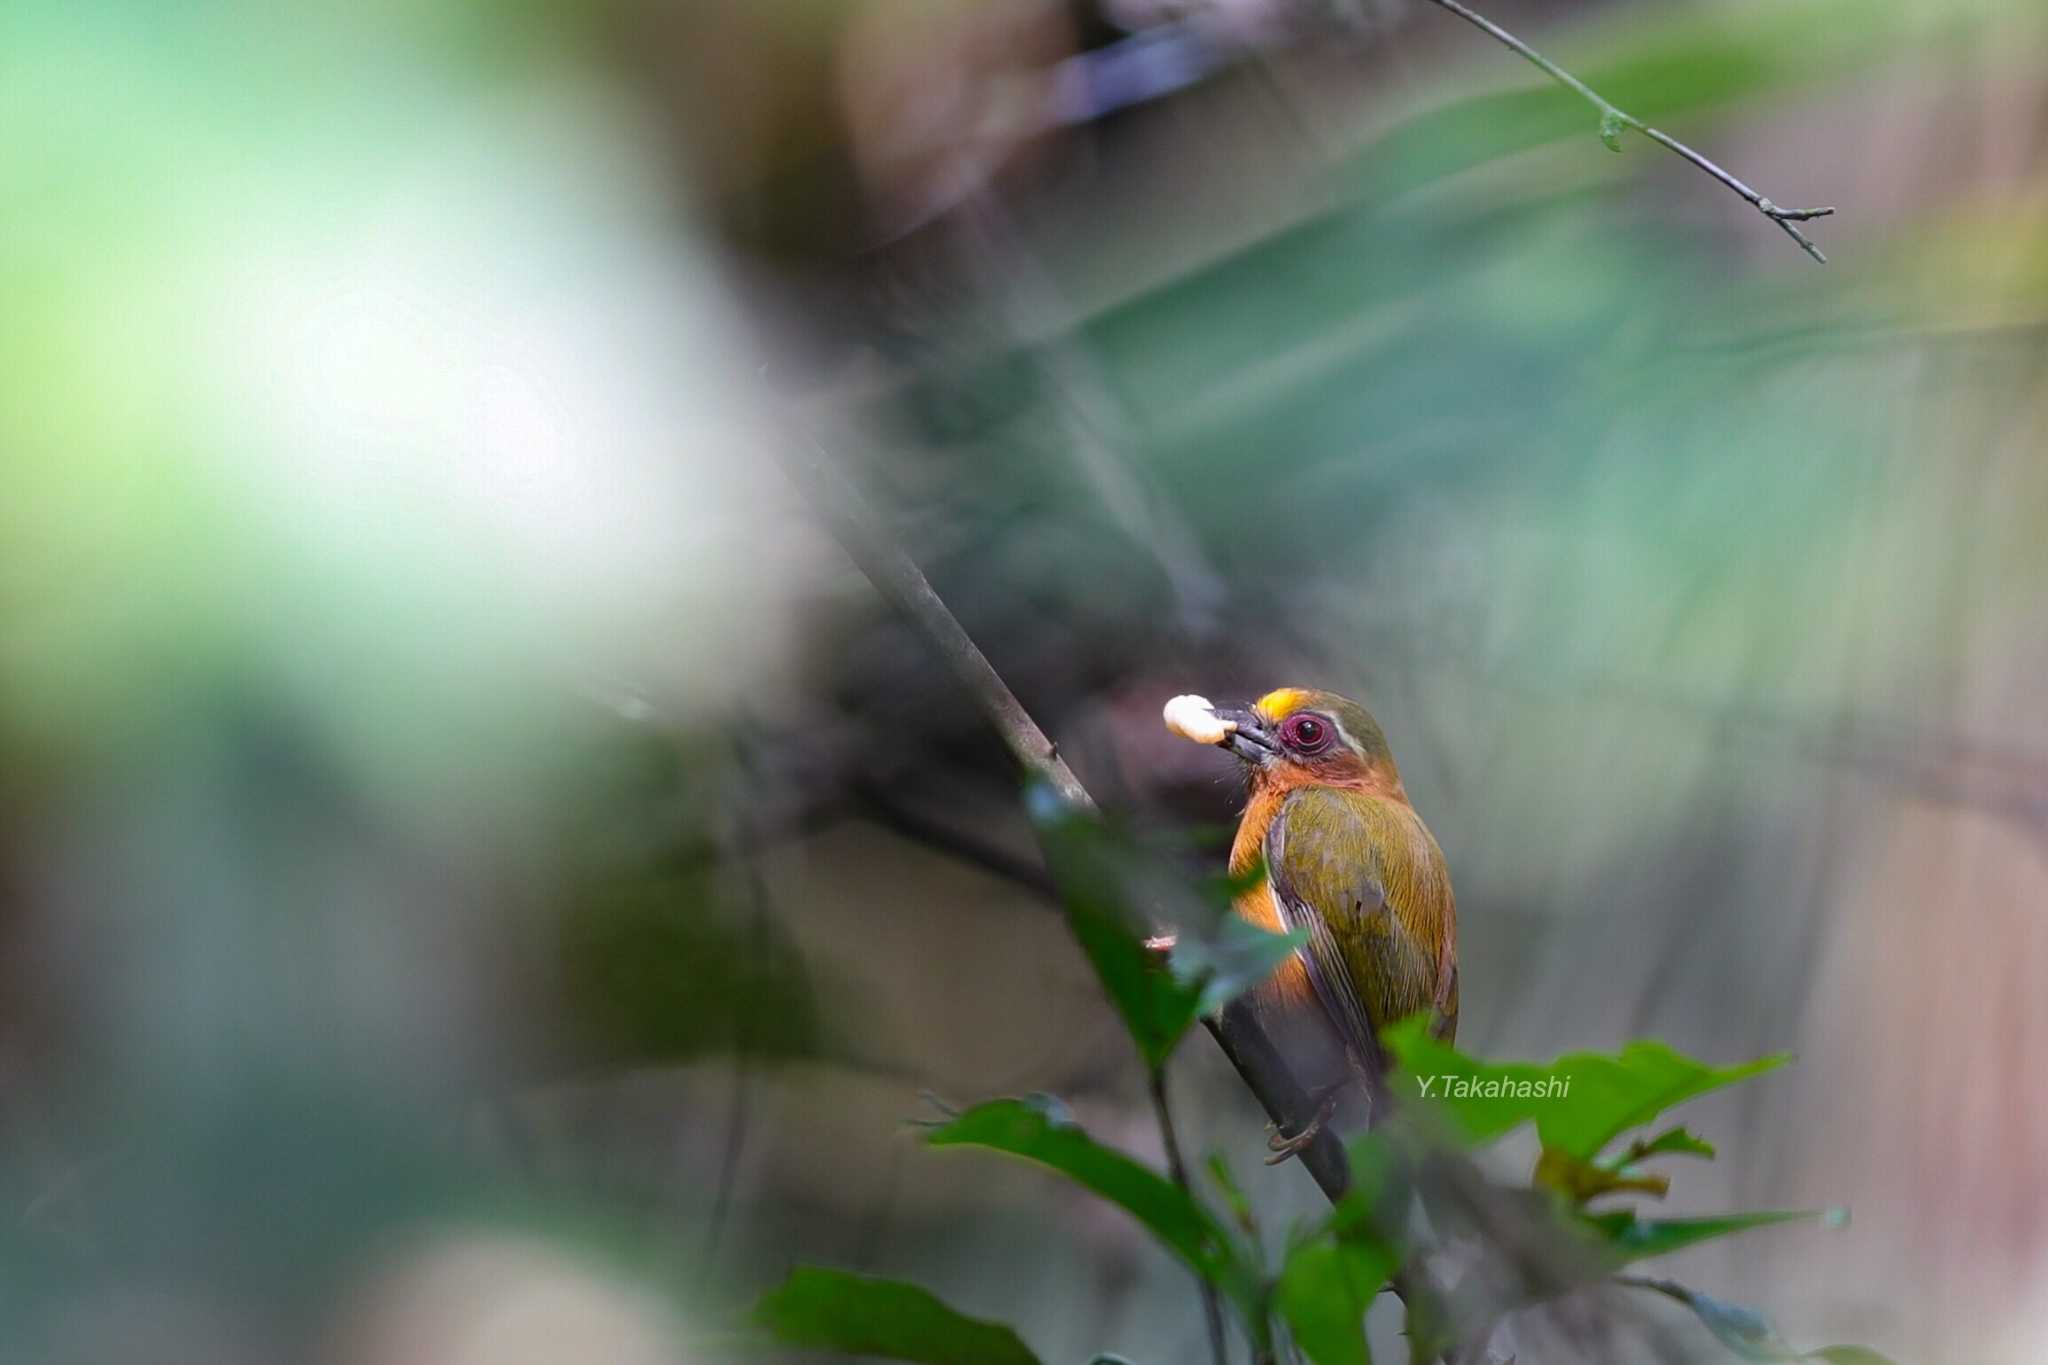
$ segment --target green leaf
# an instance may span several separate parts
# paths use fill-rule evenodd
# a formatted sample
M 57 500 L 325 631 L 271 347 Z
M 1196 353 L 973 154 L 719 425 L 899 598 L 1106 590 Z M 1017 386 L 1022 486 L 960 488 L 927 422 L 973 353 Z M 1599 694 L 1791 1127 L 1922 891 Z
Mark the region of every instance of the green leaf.
M 1350 1185 L 1330 1214 L 1326 1226 L 1341 1238 L 1376 1240 L 1398 1248 L 1401 1239 L 1406 1201 L 1410 1198 L 1410 1187 L 1402 1166 L 1402 1155 L 1384 1130 L 1365 1133 L 1346 1146 Z
M 1636 1166 L 1653 1154 L 1692 1155 L 1712 1159 L 1716 1149 L 1681 1126 L 1668 1129 L 1649 1139 L 1635 1139 L 1623 1152 L 1597 1162 L 1587 1162 L 1555 1148 L 1543 1148 L 1534 1173 L 1534 1184 L 1555 1190 L 1581 1205 L 1599 1194 L 1618 1192 L 1641 1192 L 1660 1198 L 1668 1193 L 1670 1178 L 1660 1173 L 1637 1171 Z
M 1647 1140 L 1639 1139 L 1631 1143 L 1627 1149 L 1610 1163 L 1610 1168 L 1617 1169 L 1631 1165 L 1651 1156 L 1665 1154 L 1690 1155 L 1712 1160 L 1716 1155 L 1716 1148 L 1682 1126 L 1677 1126 L 1666 1130 Z
M 1746 1359 L 1765 1362 L 1823 1360 L 1835 1365 L 1893 1365 L 1886 1357 L 1864 1346 L 1833 1346 L 1806 1353 L 1786 1344 L 1769 1318 L 1758 1310 L 1718 1299 L 1670 1280 L 1627 1278 L 1622 1283 L 1664 1295 L 1690 1308 L 1713 1334 L 1732 1351 Z
M 1716 1067 L 1688 1058 L 1658 1041 L 1634 1041 L 1616 1055 L 1586 1052 L 1566 1054 L 1548 1063 L 1495 1063 L 1478 1060 L 1429 1035 L 1426 1016 L 1416 1014 L 1389 1027 L 1382 1035 L 1413 1093 L 1434 1101 L 1449 1116 L 1456 1134 L 1471 1145 L 1485 1142 L 1533 1119 L 1543 1145 L 1588 1162 L 1620 1132 L 1647 1122 L 1682 1101 L 1784 1065 L 1789 1055 L 1778 1054 L 1731 1066 Z
M 1601 1194 L 1620 1192 L 1644 1193 L 1660 1199 L 1669 1191 L 1669 1179 L 1661 1174 L 1631 1172 L 1624 1164 L 1609 1166 L 1587 1162 L 1554 1148 L 1543 1148 L 1534 1171 L 1534 1184 L 1558 1192 L 1576 1204 L 1582 1204 Z
M 1211 1179 L 1221 1194 L 1234 1222 L 1246 1235 L 1249 1247 L 1254 1249 L 1258 1246 L 1256 1217 L 1253 1209 L 1224 1152 L 1219 1149 L 1209 1155 L 1207 1166 Z
M 934 1365 L 1038 1365 L 1038 1359 L 1008 1326 L 965 1316 L 917 1285 L 814 1266 L 798 1266 L 783 1283 L 762 1297 L 750 1317 L 783 1344 Z
M 1396 1253 L 1374 1240 L 1324 1237 L 1296 1247 L 1290 1253 L 1275 1291 L 1275 1302 L 1298 1347 L 1314 1365 L 1370 1365 L 1370 1353 L 1364 1330 L 1364 1319 L 1380 1289 L 1398 1265 Z
M 1035 783 L 1025 797 L 1071 928 L 1149 1068 L 1161 1067 L 1198 1016 L 1218 1009 L 1267 977 L 1305 939 L 1267 933 L 1230 913 L 1223 892 L 1207 900 L 1156 856 L 1064 802 L 1049 788 Z M 1175 941 L 1169 958 L 1146 945 L 1154 924 L 1173 930 Z
M 978 1146 L 1024 1158 L 1054 1169 L 1131 1214 L 1174 1254 L 1228 1295 L 1257 1333 L 1264 1322 L 1259 1281 L 1226 1229 L 1188 1193 L 1130 1156 L 1094 1141 L 1056 1102 L 1038 1096 L 1028 1100 L 1006 1099 L 984 1103 L 927 1132 L 930 1146 Z
M 1147 934 L 1130 901 L 1133 851 L 1118 847 L 1101 823 L 1061 801 L 1047 786 L 1033 785 L 1025 797 L 1071 928 L 1149 1068 L 1162 1066 L 1201 1009 L 1202 989 L 1174 975 L 1145 943 Z
M 1284 934 L 1273 934 L 1227 912 L 1217 917 L 1207 934 L 1182 934 L 1171 952 L 1170 967 L 1182 983 L 1198 991 L 1198 1014 L 1214 1013 L 1249 989 L 1263 982 L 1290 956 L 1307 943 L 1307 930 Z
M 1704 1217 L 1648 1220 L 1638 1218 L 1632 1210 L 1620 1210 L 1587 1218 L 1586 1224 L 1604 1240 L 1620 1264 L 1667 1254 L 1696 1244 L 1754 1228 L 1798 1221 L 1822 1220 L 1828 1217 L 1827 1211 L 1765 1211 Z

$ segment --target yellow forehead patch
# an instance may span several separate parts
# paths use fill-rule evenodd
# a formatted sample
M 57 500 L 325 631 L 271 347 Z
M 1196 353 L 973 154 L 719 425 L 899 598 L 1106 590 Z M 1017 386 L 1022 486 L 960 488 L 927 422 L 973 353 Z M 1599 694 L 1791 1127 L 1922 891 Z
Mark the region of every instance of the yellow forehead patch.
M 1267 693 L 1255 703 L 1254 709 L 1270 722 L 1276 722 L 1311 704 L 1312 695 L 1307 689 L 1294 688 L 1281 688 Z

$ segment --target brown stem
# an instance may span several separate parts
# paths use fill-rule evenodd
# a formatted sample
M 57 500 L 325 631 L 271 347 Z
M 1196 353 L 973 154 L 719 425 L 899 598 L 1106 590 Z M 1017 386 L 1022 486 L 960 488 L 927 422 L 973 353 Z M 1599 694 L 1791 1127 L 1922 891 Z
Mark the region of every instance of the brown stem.
M 1164 1065 L 1148 1067 L 1148 1088 L 1159 1126 L 1170 1177 L 1181 1191 L 1192 1196 L 1192 1188 L 1168 1102 Z M 1196 1277 L 1201 1297 L 1214 1365 L 1229 1365 L 1222 1312 L 1216 1288 L 1207 1275 L 1197 1273 Z
M 1046 736 L 932 588 L 922 571 L 885 531 L 862 495 L 838 470 L 817 442 L 805 438 L 789 460 L 817 512 L 862 573 L 926 638 L 971 693 L 1025 772 L 1048 782 L 1067 803 L 1093 813 L 1099 808 Z

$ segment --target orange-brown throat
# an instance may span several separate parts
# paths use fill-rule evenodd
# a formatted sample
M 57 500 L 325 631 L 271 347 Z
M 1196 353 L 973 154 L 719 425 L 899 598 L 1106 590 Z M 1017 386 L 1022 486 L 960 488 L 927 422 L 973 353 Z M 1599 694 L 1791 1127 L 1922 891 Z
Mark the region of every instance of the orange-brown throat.
M 1398 773 L 1390 764 L 1370 763 L 1354 755 L 1345 755 L 1340 761 L 1312 765 L 1283 759 L 1251 767 L 1249 773 L 1252 799 L 1283 796 L 1294 790 L 1307 787 L 1328 787 L 1359 791 L 1406 805 L 1409 801 Z

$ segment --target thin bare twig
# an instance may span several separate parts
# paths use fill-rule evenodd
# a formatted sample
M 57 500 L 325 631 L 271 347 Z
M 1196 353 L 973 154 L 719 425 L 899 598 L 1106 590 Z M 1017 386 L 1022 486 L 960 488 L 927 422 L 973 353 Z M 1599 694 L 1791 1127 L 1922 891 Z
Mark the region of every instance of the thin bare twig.
M 703 1261 L 707 1269 L 717 1266 L 736 1188 L 738 1169 L 750 1126 L 752 1092 L 754 1011 L 751 1004 L 740 1004 L 734 1015 L 733 1084 L 725 1140 L 716 1181 L 713 1205 L 707 1220 Z M 732 802 L 733 819 L 727 834 L 733 860 L 739 866 L 745 888 L 750 966 L 758 968 L 765 964 L 768 950 L 770 894 L 759 864 L 760 840 L 749 819 L 745 802 Z M 750 782 L 757 777 L 748 748 L 736 744 L 733 758 L 738 769 Z
M 1192 1188 L 1168 1102 L 1164 1065 L 1148 1067 L 1148 1089 L 1158 1122 L 1170 1177 L 1179 1189 L 1192 1197 Z M 1197 1272 L 1196 1277 L 1201 1296 L 1214 1365 L 1229 1365 L 1220 1301 L 1215 1287 L 1207 1275 Z
M 1835 214 L 1835 208 L 1788 209 L 1781 207 L 1696 150 L 1619 108 L 1579 79 L 1500 26 L 1456 0 L 1430 0 L 1434 4 L 1473 25 L 1530 62 L 1560 84 L 1582 97 L 1601 114 L 1600 136 L 1606 145 L 1619 152 L 1621 132 L 1632 129 L 1674 152 L 1731 189 L 1792 238 L 1814 261 L 1825 264 L 1828 258 L 1796 224 Z

